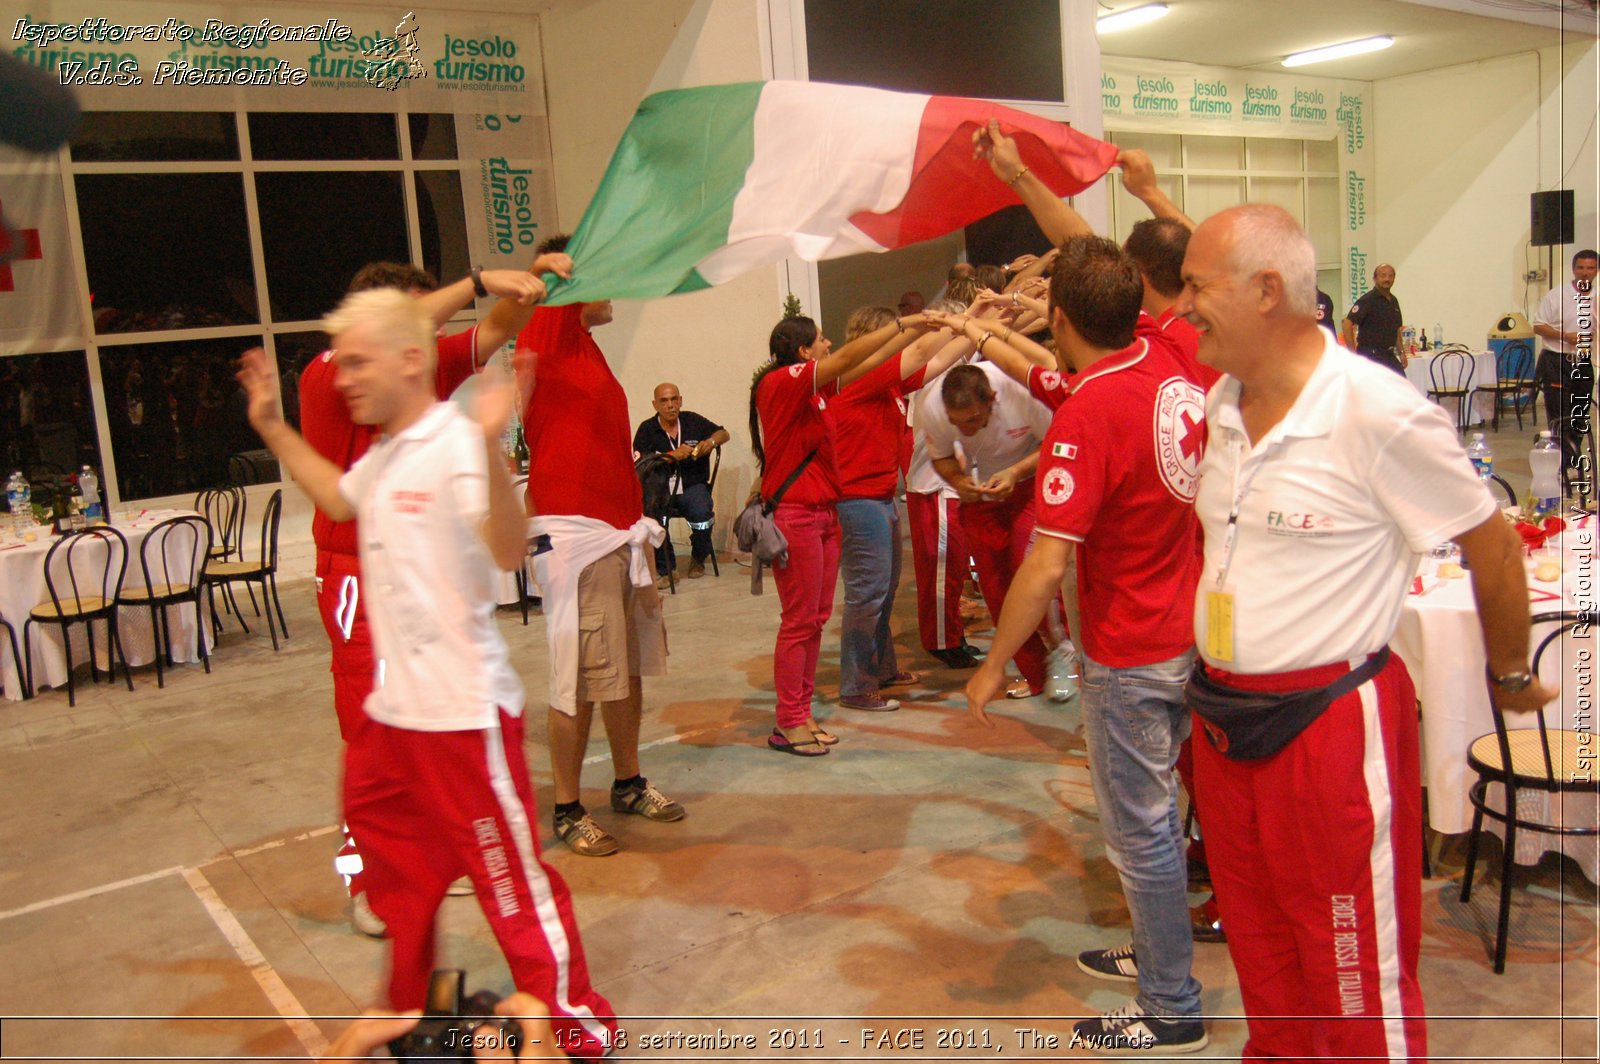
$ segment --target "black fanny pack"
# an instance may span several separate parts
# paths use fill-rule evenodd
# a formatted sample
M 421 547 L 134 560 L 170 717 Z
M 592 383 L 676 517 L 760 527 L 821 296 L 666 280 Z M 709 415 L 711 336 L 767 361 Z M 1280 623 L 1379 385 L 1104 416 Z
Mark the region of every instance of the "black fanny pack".
M 1322 714 L 1334 702 L 1377 675 L 1388 664 L 1391 654 L 1387 645 L 1356 668 L 1327 686 L 1303 691 L 1276 693 L 1243 691 L 1221 685 L 1207 675 L 1203 661 L 1196 660 L 1186 687 L 1186 701 L 1200 718 L 1206 738 L 1216 750 L 1234 761 L 1260 760 L 1276 754 Z

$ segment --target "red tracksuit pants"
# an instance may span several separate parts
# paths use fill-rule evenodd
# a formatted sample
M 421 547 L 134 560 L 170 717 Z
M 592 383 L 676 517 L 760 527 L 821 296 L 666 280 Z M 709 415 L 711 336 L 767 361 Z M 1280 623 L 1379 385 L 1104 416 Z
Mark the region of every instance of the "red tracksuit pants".
M 959 504 L 960 523 L 976 566 L 981 593 L 991 615 L 998 621 L 1013 576 L 1022 563 L 1034 537 L 1035 519 L 1033 500 L 1034 481 L 1030 478 L 1017 485 L 1011 496 L 1001 501 Z M 1046 651 L 1040 636 L 1035 631 L 1012 659 L 1035 695 L 1044 687 Z
M 474 731 L 426 732 L 396 728 L 374 721 L 346 749 L 347 795 L 361 796 L 347 805 L 346 816 L 362 847 L 367 891 L 372 910 L 387 923 L 392 944 L 389 1004 L 398 1011 L 422 1007 L 435 961 L 435 916 L 450 883 L 465 873 L 472 879 L 482 909 L 508 963 L 516 986 L 549 1006 L 559 1046 L 575 1057 L 599 1058 L 611 1044 L 616 1022 L 611 1005 L 592 988 L 566 884 L 541 858 L 534 829 L 537 817 L 524 754 L 522 718 L 500 713 L 498 727 Z
M 920 637 L 924 648 L 931 651 L 957 648 L 963 644 L 964 627 L 960 614 L 960 598 L 968 570 L 970 556 L 960 522 L 957 499 L 939 494 L 907 491 L 906 497 L 917 594 Z
M 371 723 L 364 710 L 365 699 L 374 685 L 375 660 L 369 631 L 360 595 L 359 561 L 354 555 L 318 550 L 316 563 L 317 599 L 321 619 L 330 642 L 334 703 L 342 739 L 348 744 Z M 334 864 L 344 876 L 352 898 L 363 891 L 362 862 L 356 842 L 346 822 L 343 843 Z M 349 801 L 347 794 L 340 800 L 347 805 Z
M 1204 815 L 1209 867 L 1249 1023 L 1245 1059 L 1421 1061 L 1426 1053 L 1424 1006 L 1417 978 L 1421 928 L 1421 792 L 1416 699 L 1410 677 L 1397 655 L 1377 677 L 1337 701 L 1277 755 L 1257 761 L 1229 761 L 1206 737 L 1204 720 L 1195 716 L 1192 745 L 1197 803 Z M 1326 685 L 1349 670 L 1344 663 L 1291 673 L 1258 676 L 1211 672 L 1222 684 L 1252 691 L 1288 691 Z

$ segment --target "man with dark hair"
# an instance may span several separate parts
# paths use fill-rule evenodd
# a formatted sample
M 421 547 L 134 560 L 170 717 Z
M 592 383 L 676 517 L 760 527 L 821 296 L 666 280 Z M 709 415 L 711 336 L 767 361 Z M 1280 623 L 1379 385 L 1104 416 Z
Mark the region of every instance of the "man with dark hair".
M 1394 266 L 1385 263 L 1377 266 L 1373 272 L 1374 286 L 1351 306 L 1342 323 L 1342 333 L 1346 346 L 1376 363 L 1403 375 L 1404 363 L 1398 352 L 1399 337 L 1403 324 L 1403 314 L 1397 298 L 1392 291 L 1396 276 Z
M 664 382 L 655 387 L 652 403 L 657 415 L 640 423 L 633 437 L 634 460 L 649 454 L 663 454 L 672 464 L 668 490 L 669 501 L 675 499 L 691 530 L 691 561 L 686 575 L 692 579 L 702 577 L 712 552 L 711 532 L 714 524 L 713 503 L 710 492 L 710 453 L 731 438 L 727 430 L 695 412 L 683 410 L 681 393 L 675 384 Z M 675 568 L 675 553 L 669 537 L 656 549 L 655 562 L 657 575 L 664 578 Z
M 528 402 L 522 420 L 530 458 L 527 500 L 531 532 L 549 535 L 552 548 L 533 557 L 543 596 L 550 655 L 548 733 L 555 794 L 553 825 L 556 836 L 577 854 L 600 857 L 617 852 L 619 844 L 587 811 L 580 800 L 580 779 L 596 702 L 600 705 L 615 775 L 609 801 L 613 811 L 659 822 L 681 821 L 686 811 L 640 775 L 639 752 L 643 676 L 665 673 L 666 635 L 647 548 L 661 544 L 665 531 L 642 512 L 642 489 L 633 464 L 627 397 L 590 332 L 613 320 L 610 300 L 555 307 L 540 306 L 517 339 L 518 369 Z M 567 238 L 559 235 L 540 244 L 541 252 L 563 251 Z
M 983 707 L 999 693 L 1004 679 L 993 665 L 1030 638 L 1059 589 L 1067 596 L 1070 627 L 1082 653 L 1082 712 L 1090 769 L 1110 861 L 1118 870 L 1133 924 L 1132 945 L 1080 953 L 1078 967 L 1098 978 L 1138 982 L 1135 1002 L 1075 1026 L 1075 1045 L 1107 1052 L 1191 1052 L 1206 1046 L 1198 982 L 1193 977 L 1185 862 L 1180 848 L 1174 767 L 1190 726 L 1182 689 L 1193 659 L 1192 601 L 1199 571 L 1199 554 L 1182 548 L 1198 538 L 1193 504 L 1204 431 L 1204 393 L 1167 346 L 1136 335 L 1146 281 L 1132 258 L 1103 237 L 1077 236 L 1065 241 L 1051 281 L 1049 322 L 1059 356 L 1076 372 L 1043 444 L 1037 481 L 1038 538 L 1017 573 L 998 624 L 990 657 L 967 684 L 969 708 L 979 722 L 990 724 Z
M 1013 576 L 1032 544 L 1034 522 L 1033 475 L 1039 461 L 1038 447 L 1049 427 L 1050 411 L 991 362 L 953 368 L 919 412 L 919 423 L 925 426 L 928 450 L 935 469 L 959 495 L 961 526 L 977 569 L 980 591 L 992 616 L 999 618 Z M 1017 646 L 1013 658 L 1026 683 L 1007 692 L 1019 699 L 1042 692 L 1046 675 L 1046 650 L 1037 632 Z M 970 466 L 964 471 L 955 453 L 958 440 Z M 1001 669 L 1012 653 L 988 659 Z
M 1579 250 L 1571 260 L 1572 279 L 1569 284 L 1554 288 L 1539 303 L 1533 329 L 1543 342 L 1537 363 L 1536 377 L 1543 386 L 1547 416 L 1558 429 L 1565 467 L 1571 472 L 1570 478 L 1593 483 L 1597 471 L 1581 469 L 1582 441 L 1589 428 L 1594 379 L 1592 356 L 1594 336 L 1594 282 L 1600 267 L 1600 256 L 1592 249 Z
M 563 254 L 536 259 L 532 271 L 498 270 L 478 271 L 440 290 L 431 274 L 411 264 L 376 262 L 364 266 L 350 282 L 349 293 L 395 287 L 417 298 L 419 309 L 440 329 L 480 292 L 498 297 L 493 309 L 478 326 L 438 339 L 433 374 L 435 396 L 445 399 L 526 322 L 544 289 L 537 272 L 570 273 L 570 260 Z M 320 616 L 331 645 L 334 701 L 342 738 L 353 746 L 370 723 L 363 709 L 374 683 L 374 658 L 361 593 L 356 521 L 336 521 L 319 509 L 314 512 L 312 529 L 316 552 L 315 585 Z M 336 361 L 332 349 L 311 360 L 300 374 L 298 387 L 299 425 L 307 441 L 323 457 L 348 470 L 368 450 L 376 430 L 352 420 L 344 397 L 335 389 Z M 356 841 L 348 831 L 334 867 L 346 878 L 352 901 L 352 922 L 361 933 L 382 938 L 385 924 L 372 911 L 361 885 L 362 863 Z M 344 784 L 345 804 L 358 801 L 371 782 L 347 768 Z

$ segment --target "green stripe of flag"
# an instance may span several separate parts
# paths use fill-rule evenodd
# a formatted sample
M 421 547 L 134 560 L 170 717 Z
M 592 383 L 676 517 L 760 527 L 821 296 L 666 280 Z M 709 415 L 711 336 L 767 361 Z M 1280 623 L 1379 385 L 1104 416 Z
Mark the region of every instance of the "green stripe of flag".
M 695 270 L 696 265 L 727 242 L 734 204 L 754 155 L 754 116 L 764 83 L 755 82 L 658 93 L 644 99 L 623 136 L 604 177 L 567 249 L 575 264 L 571 281 L 552 278 L 547 303 L 553 305 L 612 298 L 647 299 L 708 287 Z

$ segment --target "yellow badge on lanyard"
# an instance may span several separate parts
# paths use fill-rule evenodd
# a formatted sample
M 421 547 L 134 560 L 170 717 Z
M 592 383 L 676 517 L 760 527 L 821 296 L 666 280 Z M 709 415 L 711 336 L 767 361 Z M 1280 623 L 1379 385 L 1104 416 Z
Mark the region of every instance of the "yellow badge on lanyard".
M 1210 660 L 1231 663 L 1235 660 L 1234 623 L 1235 599 L 1231 584 L 1219 590 L 1206 591 L 1206 615 L 1205 656 Z

